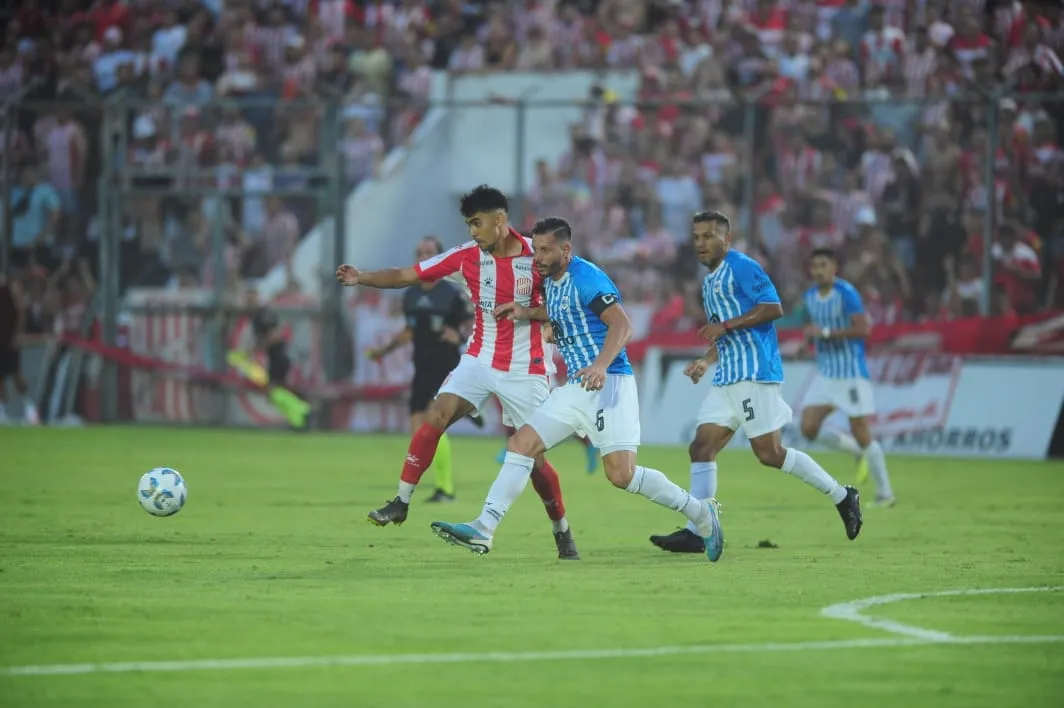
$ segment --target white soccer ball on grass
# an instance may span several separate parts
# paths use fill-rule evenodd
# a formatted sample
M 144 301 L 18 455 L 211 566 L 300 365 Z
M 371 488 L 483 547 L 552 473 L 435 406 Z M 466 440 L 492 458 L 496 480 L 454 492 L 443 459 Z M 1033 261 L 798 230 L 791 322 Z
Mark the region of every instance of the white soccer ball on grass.
M 160 467 L 153 469 L 142 476 L 139 483 L 137 496 L 140 504 L 145 511 L 153 516 L 164 517 L 174 515 L 183 508 L 187 498 L 187 488 L 184 480 L 178 471 L 171 468 Z

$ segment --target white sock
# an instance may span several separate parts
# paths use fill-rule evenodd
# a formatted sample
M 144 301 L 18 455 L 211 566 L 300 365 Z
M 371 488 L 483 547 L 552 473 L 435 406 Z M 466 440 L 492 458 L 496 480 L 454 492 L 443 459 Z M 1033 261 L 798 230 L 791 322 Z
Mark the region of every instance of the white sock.
M 661 472 L 655 469 L 636 466 L 632 480 L 626 491 L 643 496 L 660 505 L 681 513 L 694 523 L 697 529 L 707 525 L 709 513 L 706 504 L 671 481 Z M 708 532 L 695 531 L 701 536 L 708 536 Z
M 833 503 L 838 504 L 846 497 L 847 493 L 844 487 L 825 470 L 811 457 L 805 453 L 788 447 L 782 470 L 792 475 L 821 492 L 830 496 Z
M 878 496 L 883 497 L 893 497 L 893 493 L 891 488 L 884 451 L 877 441 L 873 440 L 865 450 L 866 458 L 870 475 L 873 479 L 877 489 Z
M 830 448 L 855 455 L 860 455 L 862 451 L 859 445 L 853 436 L 836 428 L 828 428 L 826 427 L 821 429 L 816 441 Z
M 690 494 L 699 499 L 707 499 L 716 496 L 717 486 L 717 462 L 692 462 L 690 466 L 691 481 L 690 486 Z M 687 530 L 697 533 L 694 522 L 688 521 Z
M 397 494 L 400 500 L 407 504 L 411 503 L 412 496 L 416 487 L 416 485 L 400 480 Z
M 24 409 L 24 415 L 29 419 L 34 419 L 38 417 L 38 412 L 36 406 L 31 400 L 23 399 Z
M 507 451 L 503 465 L 498 475 L 490 488 L 481 513 L 476 522 L 477 527 L 488 535 L 492 535 L 512 504 L 520 495 L 528 483 L 534 462 L 533 458 Z
M 552 529 L 554 533 L 563 533 L 569 530 L 569 525 L 566 517 L 562 517 L 561 519 L 556 521 L 552 520 Z

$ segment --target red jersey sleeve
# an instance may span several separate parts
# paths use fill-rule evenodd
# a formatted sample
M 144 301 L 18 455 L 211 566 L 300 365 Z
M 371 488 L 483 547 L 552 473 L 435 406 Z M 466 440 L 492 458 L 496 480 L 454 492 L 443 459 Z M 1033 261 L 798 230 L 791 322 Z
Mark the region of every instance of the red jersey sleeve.
M 414 267 L 419 279 L 425 282 L 434 282 L 460 271 L 471 253 L 476 258 L 476 245 L 471 241 L 441 253 L 437 256 L 417 263 Z

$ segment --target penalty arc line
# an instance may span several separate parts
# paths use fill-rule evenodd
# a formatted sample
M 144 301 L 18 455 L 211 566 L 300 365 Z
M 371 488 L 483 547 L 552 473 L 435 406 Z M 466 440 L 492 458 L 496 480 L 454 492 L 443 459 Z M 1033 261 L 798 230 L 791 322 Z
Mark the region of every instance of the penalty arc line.
M 349 666 L 374 666 L 473 663 L 515 663 L 539 661 L 622 659 L 706 654 L 773 653 L 943 645 L 970 645 L 1064 643 L 1064 635 L 1038 636 L 983 636 L 959 637 L 938 641 L 901 637 L 807 642 L 670 646 L 639 649 L 621 649 L 435 654 L 364 655 L 309 657 L 221 659 L 145 662 L 21 666 L 0 669 L 0 676 L 43 676 L 112 673 L 146 673 L 225 670 L 268 669 Z
M 830 606 L 821 610 L 822 616 L 849 621 L 893 633 L 896 637 L 806 642 L 670 646 L 635 649 L 609 649 L 433 654 L 368 655 L 220 659 L 38 665 L 0 668 L 0 676 L 44 676 L 113 673 L 139 673 L 360 666 L 411 665 L 462 663 L 513 663 L 533 661 L 598 660 L 708 654 L 772 653 L 944 645 L 986 645 L 1064 643 L 1064 635 L 976 636 L 962 637 L 862 615 L 862 611 L 874 606 L 921 598 L 1062 591 L 1064 586 L 1027 588 L 970 589 L 923 593 L 902 593 L 866 598 Z
M 948 633 L 913 626 L 890 620 L 866 616 L 861 613 L 872 607 L 916 599 L 964 596 L 975 596 L 995 594 L 1013 594 L 1064 591 L 1064 586 L 1044 586 L 1046 587 L 963 589 L 922 593 L 900 593 L 870 597 L 829 606 L 820 611 L 821 616 L 853 622 L 869 628 L 885 631 L 898 635 L 916 638 L 931 642 L 950 642 L 959 638 Z

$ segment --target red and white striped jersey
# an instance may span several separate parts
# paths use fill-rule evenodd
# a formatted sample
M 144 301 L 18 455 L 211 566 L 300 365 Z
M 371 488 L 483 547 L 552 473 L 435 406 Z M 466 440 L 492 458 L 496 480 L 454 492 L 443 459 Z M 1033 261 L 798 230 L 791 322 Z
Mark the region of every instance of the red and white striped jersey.
M 465 353 L 498 370 L 513 373 L 549 375 L 555 368 L 546 350 L 540 321 L 497 320 L 493 313 L 497 306 L 512 302 L 531 308 L 544 304 L 542 278 L 534 267 L 531 240 L 510 229 L 511 233 L 523 245 L 522 253 L 516 257 L 502 258 L 482 252 L 472 240 L 415 265 L 419 279 L 430 282 L 439 280 L 453 274 L 460 274 L 467 285 L 475 312 L 474 331 Z

